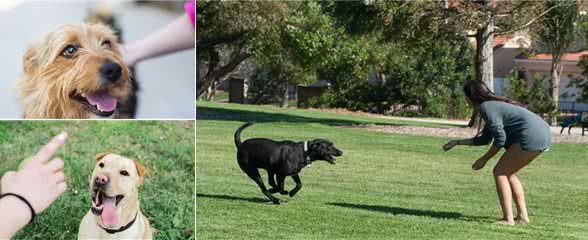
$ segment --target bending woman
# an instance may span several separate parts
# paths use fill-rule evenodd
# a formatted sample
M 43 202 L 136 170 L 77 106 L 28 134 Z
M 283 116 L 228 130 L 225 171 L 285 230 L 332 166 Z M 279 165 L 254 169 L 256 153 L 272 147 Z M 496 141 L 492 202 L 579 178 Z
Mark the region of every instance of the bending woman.
M 527 224 L 529 220 L 525 199 L 523 187 L 516 173 L 549 148 L 551 141 L 551 131 L 546 122 L 537 115 L 522 107 L 516 102 L 507 98 L 494 95 L 482 81 L 470 81 L 465 84 L 464 91 L 468 104 L 480 113 L 481 118 L 485 123 L 482 133 L 473 138 L 461 140 L 452 140 L 443 146 L 443 150 L 447 151 L 458 145 L 470 145 L 474 146 L 487 145 L 494 138 L 494 143 L 487 152 L 473 164 L 472 169 L 478 170 L 484 167 L 487 162 L 503 148 L 507 149 L 493 169 L 493 173 L 499 200 L 502 209 L 503 217 L 499 223 L 512 225 L 517 221 Z M 517 218 L 513 217 L 512 204 L 513 195 L 517 210 Z

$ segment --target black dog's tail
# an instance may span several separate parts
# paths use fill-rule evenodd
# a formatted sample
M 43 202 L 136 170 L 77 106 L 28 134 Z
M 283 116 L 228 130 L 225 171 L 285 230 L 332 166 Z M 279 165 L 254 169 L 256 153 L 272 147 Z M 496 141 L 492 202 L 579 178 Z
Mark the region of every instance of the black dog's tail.
M 246 128 L 254 124 L 254 122 L 248 122 L 237 129 L 234 135 L 234 137 L 235 145 L 238 149 L 242 143 L 240 137 L 241 132 Z

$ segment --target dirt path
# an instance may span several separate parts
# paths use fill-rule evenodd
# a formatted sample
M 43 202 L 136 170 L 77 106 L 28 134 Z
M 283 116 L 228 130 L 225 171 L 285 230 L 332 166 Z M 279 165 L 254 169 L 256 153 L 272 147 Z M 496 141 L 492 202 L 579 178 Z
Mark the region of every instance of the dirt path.
M 406 126 L 376 125 L 368 124 L 366 125 L 359 125 L 345 126 L 345 128 L 364 129 L 364 130 L 389 133 L 403 134 L 419 136 L 427 136 L 446 137 L 450 139 L 457 138 L 469 138 L 475 136 L 477 129 L 473 128 L 440 128 L 428 127 Z M 567 128 L 562 135 L 559 133 L 560 129 L 559 127 L 551 127 L 554 143 L 579 143 L 588 144 L 588 135 L 584 136 L 581 136 L 581 128 L 573 128 L 570 135 L 567 134 Z
M 460 120 L 432 118 L 413 118 L 409 117 L 389 116 L 378 114 L 369 113 L 357 111 L 351 111 L 344 109 L 327 109 L 309 108 L 308 110 L 325 112 L 329 112 L 349 115 L 356 116 L 363 116 L 367 117 L 384 119 L 401 120 L 417 122 L 437 123 L 441 124 L 460 125 L 465 125 L 469 122 L 466 120 Z

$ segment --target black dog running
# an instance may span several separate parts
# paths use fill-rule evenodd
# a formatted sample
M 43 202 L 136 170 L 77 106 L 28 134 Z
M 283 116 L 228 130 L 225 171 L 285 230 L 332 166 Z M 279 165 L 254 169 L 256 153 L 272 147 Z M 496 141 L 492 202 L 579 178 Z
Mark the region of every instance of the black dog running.
M 240 135 L 243 130 L 253 124 L 253 121 L 240 126 L 235 133 L 234 138 L 237 149 L 237 157 L 240 168 L 252 179 L 257 183 L 263 193 L 275 204 L 279 204 L 281 201 L 270 194 L 278 192 L 283 195 L 289 194 L 291 198 L 301 189 L 302 183 L 298 174 L 306 166 L 317 160 L 323 160 L 335 165 L 336 157 L 340 156 L 344 153 L 335 147 L 333 143 L 324 139 L 315 139 L 311 141 L 300 142 L 286 141 L 276 141 L 265 138 L 254 138 L 241 142 Z M 269 184 L 272 188 L 268 190 L 265 186 L 259 173 L 258 168 L 266 169 L 268 173 Z M 291 176 L 297 185 L 289 192 L 284 190 L 284 181 L 287 176 Z M 277 185 L 273 175 L 277 175 Z

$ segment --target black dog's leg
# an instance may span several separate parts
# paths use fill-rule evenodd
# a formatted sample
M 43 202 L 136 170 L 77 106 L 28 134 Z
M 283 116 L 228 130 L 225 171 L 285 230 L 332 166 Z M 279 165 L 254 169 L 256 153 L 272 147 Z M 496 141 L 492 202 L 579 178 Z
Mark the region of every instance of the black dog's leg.
M 278 174 L 277 177 L 279 192 L 282 195 L 287 195 L 288 193 L 288 191 L 284 190 L 285 184 L 284 185 L 286 176 Z
M 560 134 L 562 134 L 566 127 L 564 126 L 563 125 L 560 131 Z
M 292 197 L 301 189 L 303 184 L 302 183 L 300 178 L 298 174 L 294 175 L 293 174 L 292 179 L 295 181 L 296 185 L 291 191 L 290 190 L 289 196 Z
M 568 129 L 568 135 L 571 135 L 571 131 L 572 125 L 570 125 Z
M 275 181 L 275 173 L 271 172 L 268 171 L 268 182 L 271 187 L 271 189 L 269 189 L 269 192 L 273 194 L 274 193 L 279 192 L 279 190 L 278 186 Z
M 264 194 L 265 195 L 275 204 L 279 204 L 280 202 L 280 200 L 272 196 L 265 186 L 257 168 L 253 167 L 250 167 L 246 172 L 248 176 L 256 182 Z

